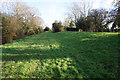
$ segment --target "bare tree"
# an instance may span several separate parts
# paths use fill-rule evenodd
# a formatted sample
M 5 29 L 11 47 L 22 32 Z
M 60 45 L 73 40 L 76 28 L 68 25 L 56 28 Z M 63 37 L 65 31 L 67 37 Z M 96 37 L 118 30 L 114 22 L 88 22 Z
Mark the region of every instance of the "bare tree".
M 73 21 L 74 19 L 74 23 L 76 23 L 77 19 L 81 17 L 85 17 L 83 18 L 87 17 L 89 11 L 91 10 L 92 6 L 92 2 L 88 2 L 85 0 L 81 0 L 83 1 L 76 3 L 78 2 L 73 2 L 72 5 L 73 6 L 68 9 L 70 9 L 67 15 L 68 15 L 69 18 L 72 18 Z M 70 20 L 71 20 L 71 19 L 70 19 Z

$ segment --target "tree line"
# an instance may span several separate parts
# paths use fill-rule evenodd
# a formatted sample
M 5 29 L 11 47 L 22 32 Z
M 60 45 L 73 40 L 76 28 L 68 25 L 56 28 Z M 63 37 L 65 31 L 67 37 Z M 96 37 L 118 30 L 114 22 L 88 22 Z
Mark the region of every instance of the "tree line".
M 69 12 L 67 12 L 67 17 L 65 21 L 64 22 L 64 27 L 72 27 L 77 26 L 75 27 L 83 31 L 96 32 L 116 32 L 120 30 L 120 1 L 114 0 L 112 4 L 113 4 L 114 8 L 108 11 L 109 10 L 103 9 L 92 9 L 92 3 L 90 2 L 85 2 L 85 0 L 83 0 L 79 3 L 74 2 L 72 6 L 69 8 Z M 112 24 L 112 27 L 109 27 L 110 24 Z
M 25 37 L 26 36 L 28 36 L 34 34 L 43 32 L 43 28 L 42 27 L 43 23 L 43 19 L 40 17 L 37 9 L 29 6 L 24 3 L 20 2 L 7 2 L 3 3 L 2 7 L 2 11 L 1 9 L 0 12 L 2 23 L 1 21 L 2 25 L 2 42 L 3 44 L 10 41 Z

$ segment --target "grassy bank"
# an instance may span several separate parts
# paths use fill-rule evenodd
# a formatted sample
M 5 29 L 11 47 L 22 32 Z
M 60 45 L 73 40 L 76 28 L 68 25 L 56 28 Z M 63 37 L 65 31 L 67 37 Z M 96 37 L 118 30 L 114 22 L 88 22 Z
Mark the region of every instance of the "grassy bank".
M 118 59 L 118 33 L 98 32 L 68 32 L 64 31 L 62 32 L 54 33 L 50 32 L 46 32 L 26 37 L 26 38 L 15 40 L 2 46 L 2 78 L 113 78 L 117 77 Z

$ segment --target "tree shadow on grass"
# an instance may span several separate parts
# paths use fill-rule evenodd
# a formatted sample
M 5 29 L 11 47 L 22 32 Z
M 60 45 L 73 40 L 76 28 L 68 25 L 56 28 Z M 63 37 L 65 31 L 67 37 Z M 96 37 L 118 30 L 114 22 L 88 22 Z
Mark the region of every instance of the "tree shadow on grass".
M 43 73 L 39 74 L 40 71 L 39 70 L 36 72 L 31 72 L 34 73 L 30 75 L 31 77 L 35 75 L 43 77 L 47 77 L 47 75 L 49 75 L 48 77 L 52 76 L 55 77 L 80 77 L 88 78 L 92 77 L 96 78 L 101 77 L 108 77 L 108 78 L 112 75 L 113 78 L 116 77 L 116 74 L 114 70 L 116 67 L 117 63 L 117 48 L 118 50 L 117 41 L 119 40 L 115 39 L 119 36 L 106 34 L 100 35 L 100 33 L 91 33 L 91 36 L 90 33 L 84 33 L 86 32 L 80 33 L 83 35 L 80 35 L 76 32 L 69 32 L 68 31 L 69 35 L 64 33 L 58 33 L 52 34 L 52 33 L 42 38 L 43 41 L 47 39 L 49 40 L 43 44 L 46 46 L 48 46 L 47 48 L 41 49 L 37 47 L 33 47 L 33 49 L 28 47 L 29 48 L 25 48 L 21 49 L 17 47 L 18 48 L 4 48 L 3 46 L 3 54 L 2 58 L 3 62 L 11 61 L 15 61 L 15 63 L 20 62 L 18 61 L 23 61 L 38 60 L 40 61 L 45 60 L 42 62 L 39 63 L 46 64 L 49 62 L 45 62 L 45 61 L 50 60 L 56 60 L 52 63 L 48 65 L 52 65 L 52 70 L 52 71 L 47 67 L 49 66 L 41 65 L 44 66 L 40 68 L 45 72 L 41 72 Z M 37 43 L 36 38 L 40 40 L 42 40 L 37 36 L 32 39 L 35 44 L 33 43 L 31 44 L 37 45 L 41 45 L 42 41 L 40 42 L 39 40 L 39 44 L 36 44 Z M 60 63 L 60 58 L 62 61 L 64 58 L 64 62 L 65 64 Z M 59 45 L 58 47 L 56 47 L 53 45 L 51 45 L 55 43 Z M 61 67 L 60 69 L 57 67 L 59 63 L 59 61 Z M 65 65 L 68 67 L 65 69 L 63 69 Z M 42 69 L 44 67 L 49 69 L 48 70 L 47 72 L 47 69 Z M 62 35 L 64 35 L 64 37 L 59 37 Z M 33 41 L 29 41 L 27 42 L 31 42 Z M 57 60 L 59 60 L 58 62 L 57 64 Z M 61 64 L 64 65 L 62 67 Z M 109 43 L 113 42 L 112 43 L 112 44 Z M 37 67 L 36 70 L 38 69 Z M 113 47 L 114 45 L 114 49 Z M 115 52 L 116 54 L 114 54 Z M 68 58 L 68 62 L 67 60 Z M 49 45 L 46 45 L 47 44 Z M 57 66 L 54 66 L 55 65 Z M 52 72 L 53 71 L 53 74 Z M 27 76 L 27 73 L 26 74 Z M 107 74 L 108 73 L 110 74 Z M 40 75 L 37 75 L 38 74 Z M 50 75 L 51 74 L 53 75 Z

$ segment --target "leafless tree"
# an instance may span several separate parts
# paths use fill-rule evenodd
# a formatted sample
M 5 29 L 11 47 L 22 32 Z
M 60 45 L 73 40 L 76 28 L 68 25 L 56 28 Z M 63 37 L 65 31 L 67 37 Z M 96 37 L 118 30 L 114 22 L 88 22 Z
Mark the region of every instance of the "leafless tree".
M 91 10 L 92 6 L 92 2 L 88 2 L 85 0 L 80 1 L 82 2 L 74 2 L 72 3 L 72 7 L 69 7 L 69 12 L 67 14 L 69 18 L 67 18 L 71 20 L 72 19 L 73 19 L 75 24 L 77 20 L 77 18 L 84 17 L 84 18 L 87 17 L 89 11 Z

